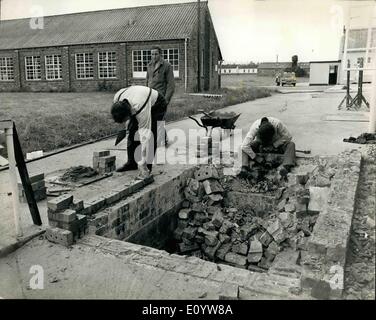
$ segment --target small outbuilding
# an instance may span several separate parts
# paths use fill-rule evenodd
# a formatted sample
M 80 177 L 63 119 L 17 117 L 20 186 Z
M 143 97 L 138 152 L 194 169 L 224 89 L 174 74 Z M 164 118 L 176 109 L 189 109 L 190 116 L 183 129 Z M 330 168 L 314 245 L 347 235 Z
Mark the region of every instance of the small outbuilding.
M 335 61 L 310 61 L 310 70 L 309 85 L 334 85 L 340 83 L 340 71 L 341 60 Z

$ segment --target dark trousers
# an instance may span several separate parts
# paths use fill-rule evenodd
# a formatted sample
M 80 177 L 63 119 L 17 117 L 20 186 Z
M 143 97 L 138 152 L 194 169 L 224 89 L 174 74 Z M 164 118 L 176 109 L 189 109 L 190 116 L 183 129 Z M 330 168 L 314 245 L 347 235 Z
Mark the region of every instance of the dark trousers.
M 153 159 L 157 148 L 158 129 L 157 125 L 158 121 L 163 121 L 167 108 L 166 102 L 163 96 L 159 93 L 157 99 L 155 103 L 151 108 L 151 126 L 152 136 L 149 142 L 149 149 L 148 147 L 149 154 L 152 150 Z M 138 130 L 138 122 L 136 118 L 131 118 L 128 128 L 129 134 L 128 133 L 127 149 L 128 163 L 134 164 L 141 159 L 140 148 L 138 148 L 140 142 L 135 140 L 135 135 Z M 150 171 L 152 168 L 152 161 L 150 158 L 147 165 L 147 166 Z
M 295 146 L 295 142 L 288 142 L 273 150 L 273 153 L 279 153 L 284 155 L 282 164 L 285 166 L 295 166 L 296 162 Z M 262 152 L 261 147 L 261 143 L 256 140 L 251 143 L 251 147 L 252 149 L 255 153 Z

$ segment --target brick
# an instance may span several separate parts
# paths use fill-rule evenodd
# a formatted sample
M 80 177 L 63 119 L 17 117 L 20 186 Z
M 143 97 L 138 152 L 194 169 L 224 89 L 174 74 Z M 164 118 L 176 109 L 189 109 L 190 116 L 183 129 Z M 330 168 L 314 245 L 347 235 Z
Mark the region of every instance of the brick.
M 106 205 L 110 205 L 116 202 L 120 201 L 121 197 L 121 194 L 119 192 L 113 191 L 111 192 L 104 195 L 103 194 L 103 198 L 105 198 L 105 203 Z
M 259 240 L 264 246 L 268 246 L 273 239 L 271 235 L 266 231 L 260 236 Z
M 73 195 L 69 194 L 66 194 L 50 200 L 47 203 L 47 205 L 48 209 L 54 212 L 57 211 L 68 209 L 71 204 L 73 201 Z
M 110 151 L 106 150 L 101 150 L 103 151 L 97 151 L 93 152 L 93 157 L 99 157 L 97 158 L 109 156 L 110 155 Z
M 190 178 L 188 178 L 187 183 L 187 189 L 193 194 L 197 195 L 199 191 L 200 185 L 198 180 Z
M 217 257 L 222 260 L 225 260 L 225 257 L 228 252 L 230 252 L 232 246 L 231 243 L 224 243 L 217 249 L 216 254 Z
M 197 232 L 197 228 L 193 227 L 188 227 L 186 228 L 185 228 L 182 234 L 182 238 L 185 238 L 189 240 L 193 240 L 194 239 Z
M 72 245 L 73 243 L 73 233 L 70 231 L 57 228 L 52 228 L 48 227 L 45 234 L 48 241 L 58 244 L 68 247 Z
M 219 193 L 223 192 L 224 191 L 222 186 L 221 185 L 218 180 L 212 179 L 208 179 L 204 181 L 203 180 L 203 184 L 206 194 Z
M 229 243 L 231 241 L 231 237 L 225 234 L 219 233 L 219 241 L 224 244 L 227 243 Z
M 254 240 L 250 242 L 250 246 L 247 258 L 247 261 L 251 263 L 256 263 L 260 261 L 262 257 L 263 251 L 262 245 L 257 239 Z
M 105 198 L 104 198 L 100 196 L 89 200 L 90 201 L 85 202 L 85 207 L 90 207 L 90 214 L 92 214 L 97 212 L 105 206 Z
M 48 212 L 48 218 L 51 220 L 68 223 L 73 221 L 77 219 L 76 211 L 74 210 L 68 209 L 63 211 L 57 212 Z
M 132 192 L 136 192 L 144 187 L 144 181 L 142 180 L 135 180 L 132 184 Z
M 183 243 L 181 243 L 177 246 L 179 247 L 179 252 L 182 253 L 188 253 L 199 249 L 199 246 L 195 243 L 191 245 L 187 245 Z
M 246 256 L 248 252 L 248 243 L 246 242 L 241 242 L 243 243 L 239 243 L 233 244 L 233 245 L 231 250 L 236 253 L 238 253 Z
M 192 218 L 191 210 L 189 209 L 181 209 L 178 214 L 179 219 L 186 220 L 188 220 L 191 216 Z
M 79 212 L 84 209 L 84 204 L 83 200 L 73 200 L 73 201 L 70 206 L 70 209 L 75 210 L 77 212 Z
M 215 246 L 218 242 L 218 237 L 217 239 L 218 233 L 219 232 L 213 231 L 206 231 L 206 229 L 204 233 L 205 243 L 209 246 Z
M 329 192 L 330 188 L 326 187 L 311 187 L 313 186 L 309 187 L 310 196 L 310 200 L 308 206 L 308 211 L 319 212 L 323 211 L 327 204 L 328 200 Z
M 242 266 L 242 267 L 246 266 L 247 262 L 247 258 L 245 256 L 237 254 L 232 252 L 228 252 L 225 256 L 225 261 L 235 265 L 238 266 Z
M 31 187 L 33 191 L 36 191 L 41 189 L 45 189 L 45 181 L 43 180 L 39 180 L 41 181 L 37 181 L 31 184 Z M 23 186 L 22 183 L 19 183 L 18 185 L 19 191 L 23 190 Z
M 216 245 L 212 246 L 207 246 L 204 251 L 205 255 L 212 260 L 214 260 L 215 256 L 215 255 L 217 251 L 221 245 L 222 244 L 218 242 Z
M 132 193 L 132 187 L 130 186 L 122 186 L 124 187 L 119 187 L 115 189 L 114 188 L 114 192 L 118 193 L 119 194 L 119 198 L 121 199 L 125 198 Z
M 249 224 L 249 223 L 244 225 L 240 228 L 240 232 L 241 240 L 244 241 L 248 240 L 257 230 L 258 228 L 256 224 Z
M 143 182 L 145 187 L 147 185 L 148 185 L 154 182 L 155 181 L 153 175 L 149 175 L 148 177 L 144 178 Z

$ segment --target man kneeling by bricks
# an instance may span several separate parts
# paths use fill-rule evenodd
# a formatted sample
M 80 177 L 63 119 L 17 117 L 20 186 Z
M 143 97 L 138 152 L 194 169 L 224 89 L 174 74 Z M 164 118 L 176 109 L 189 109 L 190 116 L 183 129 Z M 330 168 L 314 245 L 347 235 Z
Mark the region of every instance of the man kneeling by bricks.
M 283 153 L 283 162 L 279 169 L 280 176 L 286 176 L 287 174 L 296 163 L 295 146 L 294 142 L 292 142 L 292 136 L 284 124 L 279 119 L 271 117 L 264 117 L 255 121 L 252 125 L 243 142 L 241 147 L 242 153 L 242 169 L 240 175 L 246 175 L 249 170 L 249 158 L 253 160 L 256 158 L 256 153 L 262 152 L 263 153 Z
M 167 104 L 162 94 L 155 90 L 144 86 L 130 86 L 130 87 L 119 90 L 115 95 L 111 111 L 112 116 L 115 122 L 120 123 L 128 122 L 128 133 L 127 152 L 128 162 L 121 167 L 116 171 L 120 172 L 139 169 L 140 177 L 147 177 L 151 172 L 153 160 L 157 146 L 157 127 L 158 121 L 162 121 L 166 112 Z M 135 139 L 137 132 L 140 139 Z

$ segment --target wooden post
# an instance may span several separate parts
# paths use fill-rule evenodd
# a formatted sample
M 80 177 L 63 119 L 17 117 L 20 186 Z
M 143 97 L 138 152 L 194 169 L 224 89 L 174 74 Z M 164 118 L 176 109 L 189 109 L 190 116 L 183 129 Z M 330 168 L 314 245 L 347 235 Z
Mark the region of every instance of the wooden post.
M 13 121 L 9 120 L 0 121 L 0 129 L 3 129 L 5 131 L 7 148 L 9 166 L 9 170 L 11 187 L 12 197 L 13 211 L 15 227 L 16 236 L 20 237 L 23 235 L 21 227 L 19 203 L 19 198 L 17 180 L 17 175 L 15 154 L 13 140 Z

